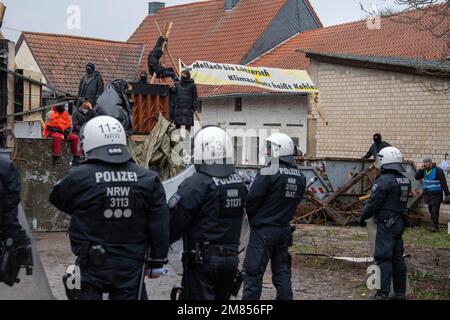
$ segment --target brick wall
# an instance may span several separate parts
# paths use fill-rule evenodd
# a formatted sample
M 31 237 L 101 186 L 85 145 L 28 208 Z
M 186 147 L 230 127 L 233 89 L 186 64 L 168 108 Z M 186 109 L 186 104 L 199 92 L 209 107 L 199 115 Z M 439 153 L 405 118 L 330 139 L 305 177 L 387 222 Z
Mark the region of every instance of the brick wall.
M 439 163 L 450 150 L 450 94 L 436 94 L 424 89 L 431 81 L 434 87 L 450 86 L 450 82 L 432 79 L 420 76 L 352 67 L 312 61 L 309 72 L 314 82 L 321 90 L 321 104 L 329 116 L 329 126 L 319 119 L 317 133 L 317 157 L 324 157 L 328 156 L 337 157 L 362 157 L 368 149 L 372 141 L 373 133 L 381 132 L 384 140 L 399 148 L 404 153 L 407 160 L 411 160 L 419 164 L 424 155 L 430 155 Z M 450 206 L 443 205 L 441 212 L 442 222 L 450 221 Z M 424 211 L 424 206 L 419 204 L 417 210 Z M 317 114 L 313 111 L 315 117 L 319 118 Z

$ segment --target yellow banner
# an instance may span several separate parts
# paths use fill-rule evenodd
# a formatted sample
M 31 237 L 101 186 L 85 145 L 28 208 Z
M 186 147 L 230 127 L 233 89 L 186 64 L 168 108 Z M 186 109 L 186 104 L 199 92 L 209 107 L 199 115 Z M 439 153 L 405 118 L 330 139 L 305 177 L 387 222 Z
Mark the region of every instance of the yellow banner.
M 183 64 L 180 59 L 180 70 L 189 70 L 193 79 L 197 84 L 221 86 L 233 85 L 242 86 L 252 86 L 272 91 L 290 93 L 310 93 L 319 91 L 305 70 L 295 70 L 260 67 L 255 67 L 240 65 L 216 63 L 205 61 L 197 61 L 189 66 Z

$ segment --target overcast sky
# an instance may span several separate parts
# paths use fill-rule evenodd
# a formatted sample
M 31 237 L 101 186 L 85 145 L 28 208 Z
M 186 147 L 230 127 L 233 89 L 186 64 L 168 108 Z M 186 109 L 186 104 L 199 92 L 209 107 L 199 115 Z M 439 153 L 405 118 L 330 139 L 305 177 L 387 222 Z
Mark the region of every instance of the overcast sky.
M 148 0 L 38 0 L 0 0 L 8 7 L 6 14 L 3 32 L 7 39 L 16 41 L 20 34 L 20 30 L 55 33 L 70 34 L 116 40 L 127 40 L 132 33 L 148 13 Z M 392 4 L 394 0 L 310 0 L 322 21 L 327 26 L 356 20 L 366 17 L 360 6 L 360 2 L 366 5 L 373 4 L 382 7 Z M 166 6 L 194 2 L 199 2 L 194 0 L 165 0 Z M 68 19 L 75 14 L 78 6 L 80 13 L 80 26 L 76 25 L 78 20 Z

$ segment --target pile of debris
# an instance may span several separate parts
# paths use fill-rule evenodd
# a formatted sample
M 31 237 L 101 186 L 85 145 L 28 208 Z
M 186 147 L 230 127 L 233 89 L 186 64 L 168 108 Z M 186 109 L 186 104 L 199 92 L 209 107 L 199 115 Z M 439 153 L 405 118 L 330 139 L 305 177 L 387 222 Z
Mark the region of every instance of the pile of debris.
M 370 191 L 378 174 L 375 164 L 366 160 L 353 159 L 323 158 L 321 159 L 302 159 L 301 168 L 307 179 L 311 179 L 308 185 L 304 199 L 298 208 L 297 214 L 292 222 L 296 224 L 309 224 L 332 223 L 339 226 L 343 226 L 356 224 L 365 203 L 370 197 Z M 414 177 L 416 170 L 414 163 L 408 161 L 405 165 L 408 171 L 404 174 L 412 181 L 412 190 L 408 204 L 412 224 L 420 223 L 421 215 L 415 213 L 412 209 L 414 205 L 422 195 L 422 191 L 420 183 L 415 181 Z

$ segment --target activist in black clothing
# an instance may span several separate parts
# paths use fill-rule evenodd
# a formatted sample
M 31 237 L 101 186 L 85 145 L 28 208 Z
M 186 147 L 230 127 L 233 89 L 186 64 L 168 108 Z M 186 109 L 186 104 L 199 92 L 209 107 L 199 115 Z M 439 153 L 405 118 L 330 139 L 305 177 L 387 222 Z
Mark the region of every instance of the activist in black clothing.
M 174 69 L 166 67 L 161 64 L 161 58 L 163 57 L 164 53 L 163 47 L 164 43 L 169 40 L 160 36 L 157 41 L 156 45 L 150 53 L 148 57 L 148 61 L 149 73 L 151 77 L 156 73 L 156 78 L 165 78 L 169 77 L 172 78 L 176 77 Z
M 239 260 L 238 256 L 247 190 L 241 178 L 235 171 L 234 165 L 224 163 L 223 150 L 220 146 L 221 151 L 217 152 L 211 159 L 219 161 L 224 164 L 200 164 L 196 165 L 197 172 L 181 184 L 177 192 L 169 201 L 169 207 L 171 211 L 171 242 L 175 242 L 184 234 L 185 248 L 183 256 L 184 269 L 182 283 L 183 290 L 181 300 L 229 300 L 232 293 L 232 289 L 238 272 Z M 232 150 L 231 139 L 226 132 L 217 127 L 207 127 L 198 133 L 194 142 L 194 148 L 198 149 L 206 145 L 214 146 L 221 145 L 228 150 Z
M 178 129 L 185 125 L 188 132 L 194 124 L 194 114 L 197 109 L 198 105 L 198 96 L 196 84 L 190 75 L 190 72 L 185 70 L 182 74 L 180 82 L 175 84 L 171 89 L 171 93 L 175 94 L 175 98 L 173 116 L 173 121 L 175 125 Z
M 390 144 L 384 141 L 382 141 L 382 137 L 381 134 L 377 133 L 373 136 L 374 143 L 371 146 L 366 154 L 367 155 L 364 155 L 363 159 L 368 159 L 372 157 L 375 159 L 376 159 L 378 154 L 383 148 L 392 146 Z
M 278 133 L 271 136 L 266 140 L 272 145 L 269 147 L 279 149 L 279 164 L 276 172 L 269 174 L 262 171 L 257 175 L 248 195 L 246 209 L 251 229 L 250 239 L 244 263 L 245 274 L 243 300 L 259 300 L 261 296 L 263 276 L 269 260 L 271 260 L 274 286 L 276 287 L 278 300 L 293 300 L 291 277 L 291 257 L 287 249 L 292 243 L 293 231 L 290 225 L 304 194 L 306 186 L 306 179 L 295 163 L 294 156 L 296 148 L 291 138 L 286 135 Z
M 139 77 L 139 79 L 137 79 L 133 82 L 135 83 L 138 84 L 148 84 L 148 75 L 146 71 L 142 71 Z
M 141 281 L 143 264 L 148 259 L 147 247 L 153 262 L 151 269 L 162 267 L 167 256 L 169 245 L 169 227 L 170 217 L 163 187 L 156 173 L 140 167 L 133 162 L 126 146 L 126 135 L 123 127 L 116 119 L 106 116 L 99 116 L 88 122 L 81 133 L 83 149 L 88 160 L 76 168 L 72 168 L 67 175 L 54 188 L 50 196 L 50 201 L 55 207 L 71 216 L 69 232 L 72 250 L 77 258 L 81 273 L 81 291 L 78 298 L 82 300 L 101 300 L 104 293 L 109 293 L 109 300 L 137 300 L 139 289 L 143 289 L 142 299 L 146 299 L 145 286 Z
M 86 73 L 83 77 L 80 82 L 77 97 L 78 95 L 79 101 L 77 107 L 80 108 L 84 101 L 88 101 L 95 107 L 98 97 L 103 93 L 104 87 L 104 83 L 102 77 L 100 73 L 96 71 L 95 64 L 89 63 L 86 67 Z
M 82 104 L 81 107 L 72 114 L 72 133 L 78 135 L 79 135 L 81 129 L 86 123 L 92 119 L 97 116 L 102 115 L 99 111 L 94 109 L 91 103 L 87 101 Z
M 375 182 L 372 189 L 370 199 L 366 204 L 360 219 L 360 227 L 366 227 L 366 220 L 373 217 L 377 227 L 375 246 L 374 259 L 380 269 L 381 275 L 381 287 L 374 296 L 374 299 L 381 300 L 388 299 L 392 280 L 394 287 L 395 295 L 392 299 L 406 299 L 406 267 L 403 255 L 404 253 L 404 246 L 402 237 L 407 221 L 407 205 L 411 188 L 411 181 L 401 173 L 406 171 L 403 165 L 403 156 L 399 150 L 388 146 L 379 153 L 381 169 L 379 178 Z
M 432 224 L 430 232 L 439 232 L 439 225 L 440 207 L 443 200 L 443 193 L 447 198 L 450 194 L 446 177 L 444 171 L 433 162 L 431 157 L 428 156 L 423 159 L 423 164 L 416 174 L 415 179 L 423 181 L 423 186 L 425 203 L 428 205 L 429 212 L 431 216 Z

